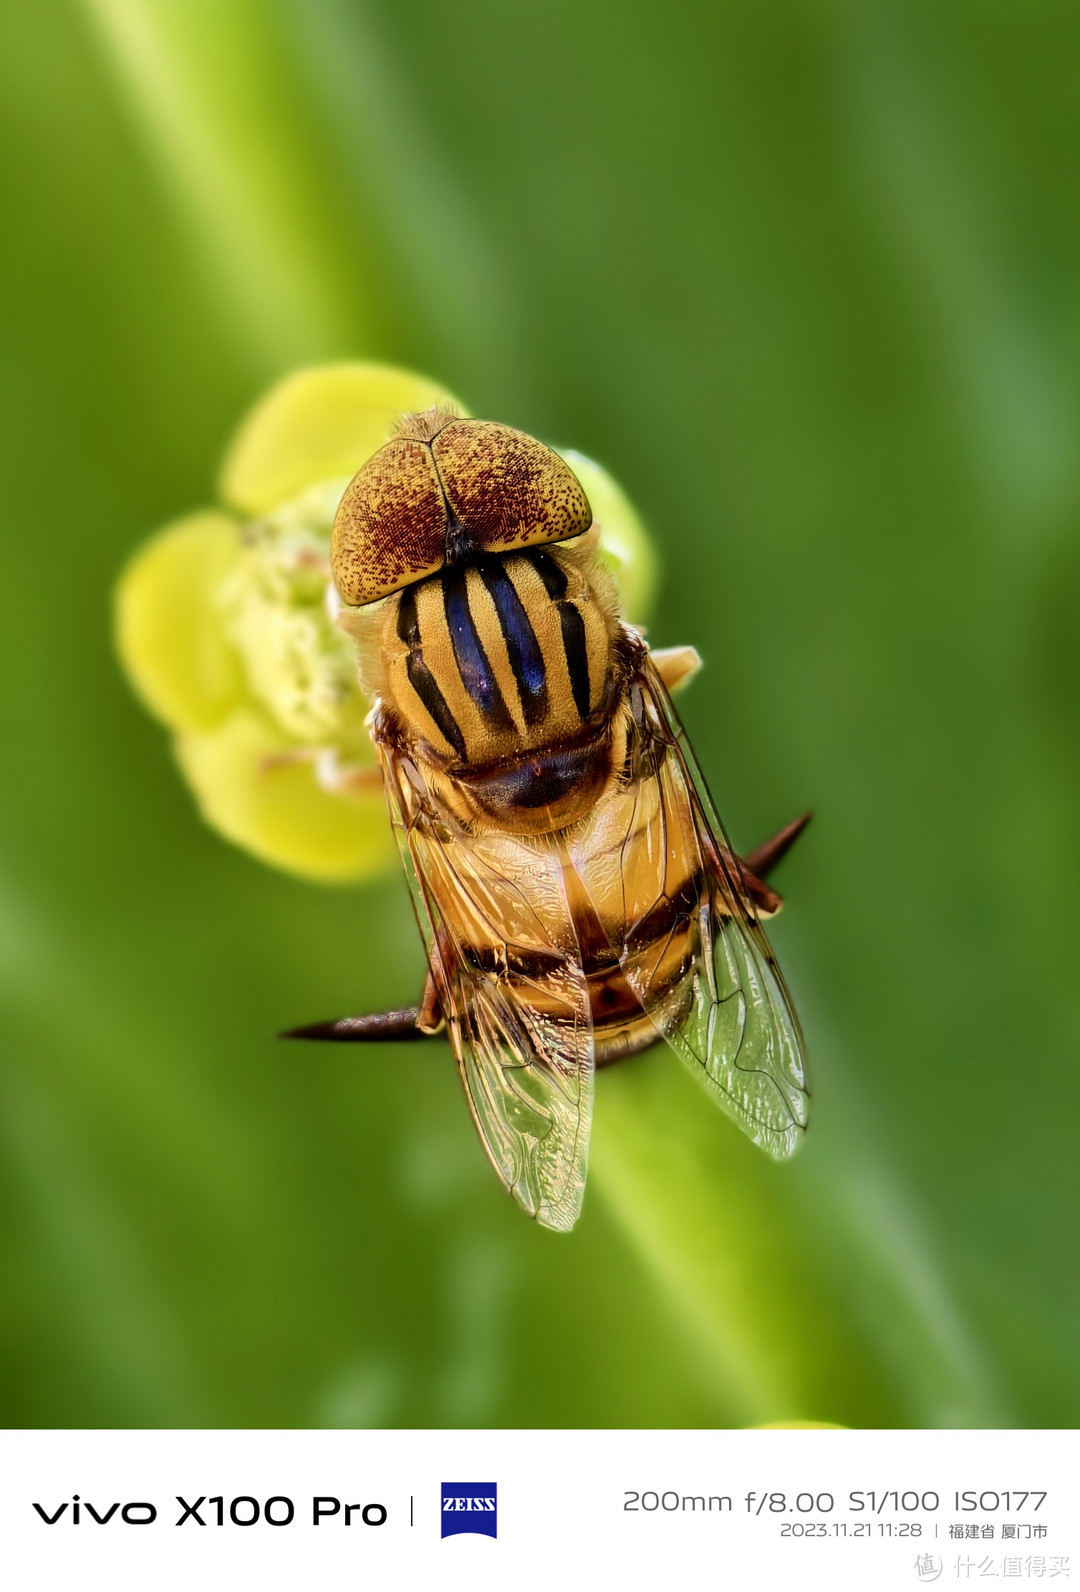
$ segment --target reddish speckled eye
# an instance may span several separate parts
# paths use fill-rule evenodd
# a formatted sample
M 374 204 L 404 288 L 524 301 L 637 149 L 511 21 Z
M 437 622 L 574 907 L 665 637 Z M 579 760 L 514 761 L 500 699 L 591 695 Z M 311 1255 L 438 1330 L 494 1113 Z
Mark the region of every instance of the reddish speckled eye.
M 473 554 L 501 552 L 571 538 L 589 529 L 592 518 L 589 502 L 574 473 L 557 453 L 523 433 L 491 421 L 459 419 L 441 409 L 407 417 L 396 436 L 367 462 L 350 483 L 338 508 L 333 528 L 332 555 L 335 584 L 344 603 L 355 606 L 370 602 Z

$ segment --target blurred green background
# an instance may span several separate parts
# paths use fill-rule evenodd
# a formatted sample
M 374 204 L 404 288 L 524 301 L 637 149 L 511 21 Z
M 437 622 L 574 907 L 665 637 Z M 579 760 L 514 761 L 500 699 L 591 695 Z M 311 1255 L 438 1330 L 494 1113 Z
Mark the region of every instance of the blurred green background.
M 1080 741 L 1078 14 L 1038 3 L 763 3 L 435 0 L 8 0 L 1 12 L 4 606 L 0 637 L 0 1005 L 3 1027 L 3 1420 L 7 1425 L 710 1426 L 802 1418 L 858 1425 L 1073 1425 L 1080 1421 L 1076 1136 L 1080 1089 L 1077 880 Z M 798 1161 L 777 1169 L 745 1143 L 669 1055 L 654 1051 L 600 1078 L 587 1210 L 570 1239 L 535 1230 L 501 1194 L 476 1143 L 445 1047 L 330 1051 L 275 1043 L 278 1027 L 416 998 L 423 961 L 401 879 L 333 892 L 270 873 L 201 826 L 157 727 L 132 698 L 111 651 L 110 590 L 124 558 L 155 525 L 209 501 L 224 440 L 257 392 L 296 363 L 360 355 L 417 366 L 462 394 L 474 409 L 601 459 L 651 523 L 666 568 L 653 642 L 697 644 L 708 665 L 683 712 L 736 844 L 748 849 L 807 805 L 817 822 L 776 879 L 790 903 L 773 936 L 804 1016 L 815 1068 L 815 1123 Z

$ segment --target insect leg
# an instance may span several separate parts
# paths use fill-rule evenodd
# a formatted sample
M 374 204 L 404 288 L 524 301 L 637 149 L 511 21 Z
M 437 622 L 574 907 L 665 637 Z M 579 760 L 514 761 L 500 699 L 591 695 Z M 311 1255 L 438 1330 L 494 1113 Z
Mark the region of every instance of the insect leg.
M 382 1013 L 350 1017 L 307 1025 L 283 1033 L 278 1037 L 351 1042 L 413 1041 L 435 1036 L 443 1028 L 443 1015 L 433 978 L 429 972 L 420 1006 Z
M 656 650 L 651 652 L 651 659 L 665 687 L 670 693 L 680 689 L 692 679 L 702 667 L 702 661 L 696 649 L 690 645 Z
M 434 1034 L 443 1027 L 444 1021 L 442 1010 L 434 978 L 429 970 L 417 1019 L 417 1026 L 426 1035 Z
M 418 1026 L 422 1008 L 413 1007 L 400 1010 L 315 1023 L 284 1032 L 279 1037 L 294 1039 L 309 1039 L 346 1042 L 412 1041 L 430 1037 L 431 1030 Z
M 742 859 L 744 869 L 764 880 L 788 851 L 811 820 L 812 813 L 806 812 L 780 830 L 777 834 Z
M 740 859 L 710 836 L 705 836 L 705 842 L 715 868 L 736 888 L 740 888 L 753 903 L 760 918 L 772 917 L 783 906 L 783 897 L 764 883 L 764 878 L 780 861 L 809 822 L 812 814 L 806 813 L 783 829 L 775 836 L 747 856 Z
M 764 882 L 765 877 L 781 860 L 810 820 L 811 814 L 805 813 L 746 857 L 738 860 L 736 871 L 732 869 L 730 855 L 723 847 L 717 849 L 725 857 L 724 871 L 733 881 L 737 878 L 754 904 L 759 916 L 765 918 L 773 916 L 783 906 L 783 897 Z

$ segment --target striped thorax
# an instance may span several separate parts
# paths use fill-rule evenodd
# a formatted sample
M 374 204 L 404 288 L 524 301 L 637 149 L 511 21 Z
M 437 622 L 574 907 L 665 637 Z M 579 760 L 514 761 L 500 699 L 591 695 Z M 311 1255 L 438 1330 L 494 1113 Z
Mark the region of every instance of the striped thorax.
M 367 684 L 399 735 L 431 770 L 440 787 L 448 783 L 462 794 L 452 805 L 472 804 L 492 822 L 532 832 L 561 826 L 588 801 L 610 765 L 608 723 L 613 686 L 613 647 L 618 628 L 610 579 L 591 547 L 533 549 L 503 556 L 488 556 L 447 569 L 387 598 L 361 632 L 362 670 Z

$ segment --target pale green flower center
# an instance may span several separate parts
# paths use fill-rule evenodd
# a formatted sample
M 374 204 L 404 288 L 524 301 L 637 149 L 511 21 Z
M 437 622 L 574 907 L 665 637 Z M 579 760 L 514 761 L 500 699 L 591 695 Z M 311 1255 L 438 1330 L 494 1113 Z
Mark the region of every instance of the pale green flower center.
M 266 516 L 248 523 L 243 529 L 240 557 L 219 591 L 219 599 L 228 636 L 239 655 L 252 693 L 289 736 L 310 744 L 331 745 L 354 756 L 366 749 L 363 721 L 367 708 L 356 683 L 355 648 L 333 624 L 327 600 L 330 583 L 330 535 L 333 516 L 347 481 L 338 479 L 313 486 Z

